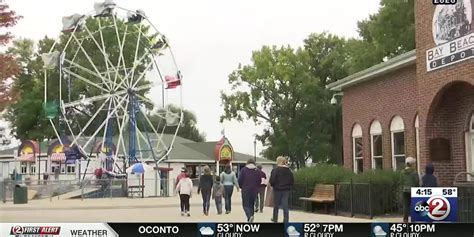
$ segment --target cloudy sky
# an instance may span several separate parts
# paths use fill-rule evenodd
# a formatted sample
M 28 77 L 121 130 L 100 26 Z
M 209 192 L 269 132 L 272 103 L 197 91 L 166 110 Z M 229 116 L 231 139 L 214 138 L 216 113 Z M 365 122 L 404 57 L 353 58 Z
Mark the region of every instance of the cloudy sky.
M 183 103 L 186 108 L 194 111 L 197 116 L 199 129 L 207 134 L 207 141 L 219 140 L 221 130 L 225 127 L 226 134 L 237 151 L 253 155 L 253 134 L 262 131 L 250 122 L 241 123 L 233 122 L 218 123 L 222 112 L 219 94 L 221 90 L 228 91 L 227 76 L 236 68 L 239 63 L 248 64 L 253 50 L 257 50 L 264 45 L 290 45 L 294 47 L 302 46 L 302 42 L 310 33 L 327 31 L 341 36 L 350 37 L 357 37 L 356 22 L 378 11 L 379 0 L 342 0 L 334 1 L 312 0 L 243 0 L 233 1 L 211 0 L 114 0 L 118 5 L 131 9 L 142 9 L 159 30 L 169 38 L 179 66 L 185 78 L 183 89 Z M 6 0 L 12 9 L 24 17 L 12 31 L 18 37 L 39 39 L 45 36 L 57 36 L 61 29 L 61 17 L 78 13 L 83 14 L 92 10 L 95 0 Z M 257 151 L 261 151 L 261 146 L 257 144 Z

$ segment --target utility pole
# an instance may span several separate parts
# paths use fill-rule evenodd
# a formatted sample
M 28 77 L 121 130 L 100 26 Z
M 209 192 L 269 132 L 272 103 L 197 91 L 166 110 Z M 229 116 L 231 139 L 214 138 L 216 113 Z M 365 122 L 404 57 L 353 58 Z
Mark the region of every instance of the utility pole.
M 256 146 L 257 140 L 256 142 L 256 137 L 254 137 L 254 158 L 256 163 L 256 157 L 257 159 L 256 154 Z

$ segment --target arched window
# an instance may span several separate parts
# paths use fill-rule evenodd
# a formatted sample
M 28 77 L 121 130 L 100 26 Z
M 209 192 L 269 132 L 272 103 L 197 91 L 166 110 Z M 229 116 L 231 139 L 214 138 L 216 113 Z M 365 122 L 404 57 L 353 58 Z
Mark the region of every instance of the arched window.
M 354 171 L 355 173 L 359 173 L 363 172 L 363 146 L 362 133 L 362 129 L 360 125 L 359 124 L 355 124 L 352 131 L 353 152 L 353 165 Z
M 400 170 L 404 169 L 405 153 L 405 143 L 404 128 L 404 124 L 403 119 L 399 116 L 395 116 L 392 120 L 390 127 L 391 134 L 392 156 L 392 165 L 394 170 Z
M 383 150 L 382 133 L 382 129 L 381 125 L 379 121 L 373 121 L 370 128 L 371 144 L 372 169 L 383 169 Z

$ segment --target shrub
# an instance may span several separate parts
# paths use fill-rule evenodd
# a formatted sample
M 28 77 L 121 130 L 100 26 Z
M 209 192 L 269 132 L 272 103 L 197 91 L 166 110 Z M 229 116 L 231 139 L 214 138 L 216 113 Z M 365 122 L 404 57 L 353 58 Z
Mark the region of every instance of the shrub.
M 354 183 L 371 183 L 377 185 L 379 184 L 384 185 L 396 186 L 400 185 L 401 179 L 400 173 L 388 170 L 372 170 L 368 171 L 358 174 L 354 174 L 352 171 L 341 166 L 330 164 L 319 164 L 312 167 L 303 168 L 295 173 L 295 182 L 300 184 L 307 183 L 312 185 L 319 184 L 334 184 L 340 182 L 350 182 L 352 178 Z
M 355 174 L 350 170 L 340 166 L 327 164 L 318 164 L 317 166 L 301 169 L 295 173 L 295 181 L 299 191 L 294 193 L 299 196 L 307 196 L 311 195 L 315 184 L 327 184 L 346 183 L 339 186 L 338 195 L 338 202 L 339 210 L 350 211 L 351 196 L 349 181 L 353 180 L 354 195 L 353 199 L 356 204 L 353 211 L 357 213 L 366 214 L 371 213 L 377 215 L 396 212 L 399 208 L 400 198 L 401 176 L 400 172 L 396 172 L 389 170 L 371 170 L 359 174 Z M 368 206 L 369 194 L 371 199 L 371 207 Z M 369 183 L 371 184 L 369 189 Z
M 396 172 L 389 170 L 370 170 L 353 176 L 353 182 L 358 183 L 371 183 L 376 185 L 380 184 L 387 185 L 399 185 L 401 181 L 401 176 L 400 172 Z
M 306 183 L 311 186 L 313 186 L 316 184 L 333 184 L 345 181 L 350 180 L 350 178 L 354 176 L 353 172 L 341 166 L 330 164 L 318 164 L 318 165 L 311 167 L 304 168 L 300 170 L 295 173 L 295 183 Z

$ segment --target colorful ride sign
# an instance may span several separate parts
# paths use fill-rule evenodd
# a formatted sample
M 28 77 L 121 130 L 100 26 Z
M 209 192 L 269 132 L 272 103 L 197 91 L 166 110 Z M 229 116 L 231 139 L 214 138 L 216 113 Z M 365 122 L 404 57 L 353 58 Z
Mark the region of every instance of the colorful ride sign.
M 214 150 L 214 154 L 216 159 L 216 161 L 220 162 L 221 161 L 232 161 L 234 157 L 234 151 L 229 141 L 224 137 L 224 138 L 217 142 Z

